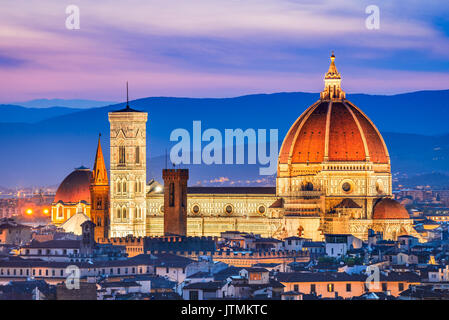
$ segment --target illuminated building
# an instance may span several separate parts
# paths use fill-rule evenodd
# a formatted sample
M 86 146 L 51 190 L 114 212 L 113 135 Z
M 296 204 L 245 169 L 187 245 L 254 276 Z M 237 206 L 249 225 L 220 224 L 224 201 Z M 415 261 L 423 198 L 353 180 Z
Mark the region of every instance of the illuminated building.
M 146 201 L 145 197 L 146 175 L 146 129 L 147 113 L 131 109 L 127 103 L 126 108 L 113 112 L 109 112 L 110 132 L 110 231 L 109 237 L 121 237 L 131 234 L 135 236 L 145 236 L 146 218 Z
M 90 206 L 91 202 L 90 187 L 92 176 L 92 171 L 84 166 L 77 168 L 65 178 L 58 188 L 52 206 L 52 223 L 56 225 L 60 225 L 77 213 L 82 213 L 90 218 Z
M 414 234 L 413 221 L 404 207 L 392 199 L 392 184 L 390 158 L 386 145 L 379 131 L 367 116 L 356 106 L 346 99 L 346 95 L 341 86 L 341 76 L 335 65 L 335 57 L 332 53 L 330 66 L 324 78 L 324 87 L 319 100 L 306 109 L 293 124 L 285 137 L 279 153 L 276 187 L 187 187 L 187 203 L 182 212 L 187 214 L 187 236 L 217 236 L 226 231 L 241 231 L 274 238 L 303 237 L 322 242 L 325 234 L 351 234 L 363 240 L 368 239 L 368 229 L 383 233 L 384 239 L 396 239 L 399 235 Z M 164 235 L 164 194 L 159 186 L 152 184 L 146 185 L 146 129 L 147 113 L 131 109 L 127 103 L 126 108 L 109 113 L 110 129 L 110 237 L 121 237 L 132 235 L 136 237 Z M 90 218 L 90 199 L 89 189 L 92 172 L 82 168 L 77 170 L 63 182 L 58 190 L 52 214 L 54 223 L 62 222 L 75 213 L 78 205 Z M 65 185 L 79 183 L 86 193 L 85 197 L 65 198 Z M 184 226 L 179 225 L 179 232 L 184 233 Z
M 235 230 L 259 234 L 263 236 L 283 238 L 291 236 L 307 237 L 316 241 L 323 239 L 324 234 L 352 234 L 362 239 L 367 239 L 369 229 L 382 232 L 386 239 L 396 239 L 399 235 L 413 233 L 413 223 L 404 207 L 392 199 L 392 186 L 390 160 L 386 145 L 381 135 L 373 123 L 359 108 L 349 101 L 341 87 L 341 76 L 335 65 L 335 57 L 332 53 L 330 67 L 324 78 L 325 86 L 318 101 L 311 105 L 294 123 L 285 137 L 279 155 L 276 188 L 204 188 L 200 187 L 188 188 L 188 216 L 187 229 L 188 235 L 205 236 L 218 236 L 220 232 Z M 147 235 L 161 235 L 163 230 L 163 195 L 150 189 L 147 196 Z
M 82 234 L 81 224 L 88 220 L 92 220 L 97 226 L 95 229 L 95 239 L 107 237 L 109 229 L 109 187 L 107 173 L 99 138 L 93 171 L 87 168 L 83 167 L 78 168 L 66 177 L 58 188 L 51 209 L 51 215 L 52 223 L 61 227 L 67 232 L 71 232 L 78 235 Z

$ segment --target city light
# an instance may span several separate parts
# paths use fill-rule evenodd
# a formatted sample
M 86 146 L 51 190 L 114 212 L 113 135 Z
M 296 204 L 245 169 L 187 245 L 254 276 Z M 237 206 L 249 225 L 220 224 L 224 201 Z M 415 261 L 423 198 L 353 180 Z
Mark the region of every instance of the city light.
M 46 216 L 47 215 L 49 214 L 49 210 L 48 209 L 44 209 L 43 212 Z
M 26 212 L 27 215 L 32 215 L 33 214 L 33 210 L 31 209 L 27 209 Z

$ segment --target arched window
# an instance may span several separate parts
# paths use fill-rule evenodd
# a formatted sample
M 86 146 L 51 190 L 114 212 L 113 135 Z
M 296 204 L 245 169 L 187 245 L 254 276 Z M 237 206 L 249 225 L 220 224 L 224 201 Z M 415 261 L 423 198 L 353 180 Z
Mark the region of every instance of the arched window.
M 120 208 L 117 208 L 116 211 L 116 217 L 117 219 L 121 219 L 121 212 Z
M 117 187 L 116 190 L 117 188 L 117 193 L 121 193 L 121 182 L 119 181 L 116 182 Z
M 122 185 L 123 192 L 127 192 L 127 185 L 126 181 L 123 181 L 123 187 Z
M 127 212 L 126 208 L 123 208 L 122 214 L 122 218 L 125 219 L 127 219 Z

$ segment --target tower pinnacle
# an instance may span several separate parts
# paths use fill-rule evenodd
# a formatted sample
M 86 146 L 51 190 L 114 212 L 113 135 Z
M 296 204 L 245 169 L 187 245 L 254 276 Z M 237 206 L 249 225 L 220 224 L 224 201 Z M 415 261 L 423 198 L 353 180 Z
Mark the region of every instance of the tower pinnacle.
M 330 58 L 331 62 L 328 70 L 324 78 L 325 86 L 323 90 L 320 95 L 321 99 L 345 99 L 345 92 L 341 88 L 341 76 L 336 67 L 335 62 L 335 56 L 333 50 Z
M 127 98 L 126 103 L 126 107 L 127 109 L 131 108 L 129 106 L 129 97 L 128 84 L 128 80 L 126 83 L 126 96 Z
M 101 141 L 101 132 L 99 135 L 96 156 L 94 165 L 93 170 L 93 184 L 98 185 L 107 185 L 108 183 L 107 171 L 106 168 L 104 158 L 102 151 L 101 144 L 100 139 Z

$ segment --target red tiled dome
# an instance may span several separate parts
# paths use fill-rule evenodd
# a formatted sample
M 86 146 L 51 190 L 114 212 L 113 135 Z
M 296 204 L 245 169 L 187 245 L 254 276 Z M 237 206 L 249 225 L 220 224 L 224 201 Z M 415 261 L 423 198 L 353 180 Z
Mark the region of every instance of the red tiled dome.
M 319 100 L 305 111 L 296 121 L 290 129 L 285 138 L 280 151 L 279 158 L 279 164 L 298 163 L 322 163 L 326 155 L 329 161 L 365 161 L 368 155 L 373 163 L 389 164 L 388 152 L 382 137 L 374 125 L 362 111 L 347 100 L 332 103 L 328 100 Z M 328 140 L 326 144 L 326 134 L 328 134 Z
M 92 172 L 90 169 L 81 167 L 77 169 L 68 175 L 63 181 L 58 188 L 56 193 L 54 202 L 61 201 L 65 203 L 76 203 L 83 200 L 90 204 L 91 199 L 90 194 L 90 185 L 92 177 Z
M 392 199 L 386 198 L 381 200 L 374 206 L 373 215 L 373 219 L 409 219 L 410 217 L 407 211 L 404 206 L 403 206 L 398 202 Z

